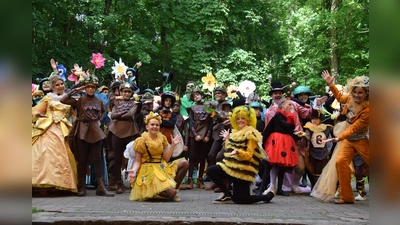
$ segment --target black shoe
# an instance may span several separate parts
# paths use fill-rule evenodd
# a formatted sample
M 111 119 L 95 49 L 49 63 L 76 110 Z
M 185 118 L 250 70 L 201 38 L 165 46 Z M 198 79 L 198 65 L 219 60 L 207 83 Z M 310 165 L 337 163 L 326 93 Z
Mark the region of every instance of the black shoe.
M 203 177 L 203 182 L 211 182 L 211 180 L 207 175 Z
M 305 179 L 303 178 L 300 183 L 299 186 L 302 187 L 307 187 L 307 179 Z
M 265 203 L 269 203 L 275 195 L 272 191 L 270 191 L 264 196 L 268 196 L 268 200 L 264 200 L 263 202 Z
M 283 190 L 278 190 L 277 193 L 277 195 L 288 196 L 289 196 L 291 195 L 287 192 L 281 191 Z
M 259 195 L 263 195 L 262 194 L 264 190 L 263 191 L 260 187 L 257 191 L 256 189 L 256 195 L 261 196 Z
M 232 203 L 232 196 L 229 194 L 222 193 L 217 199 L 212 202 L 215 204 L 221 204 Z

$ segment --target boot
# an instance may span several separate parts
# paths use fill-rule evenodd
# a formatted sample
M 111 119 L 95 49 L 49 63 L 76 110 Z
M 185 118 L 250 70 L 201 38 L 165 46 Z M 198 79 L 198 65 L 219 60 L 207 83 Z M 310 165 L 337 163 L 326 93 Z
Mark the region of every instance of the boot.
M 366 200 L 366 194 L 364 185 L 365 183 L 364 179 L 360 179 L 362 180 L 357 180 L 356 183 L 356 187 L 358 194 L 359 195 L 355 197 L 355 200 L 360 201 Z
M 78 189 L 77 196 L 85 196 L 86 194 L 86 179 L 84 178 L 79 178 L 78 181 Z
M 104 181 L 104 177 L 101 177 L 97 178 L 97 184 L 96 195 L 109 197 L 113 197 L 114 195 L 114 193 L 110 192 L 106 189 Z
M 132 186 L 127 186 L 123 183 L 125 182 L 122 182 L 122 186 L 121 187 L 124 191 L 129 190 L 133 189 L 130 187 Z
M 187 184 L 186 182 L 185 188 L 188 189 L 193 189 L 193 181 L 192 177 L 188 177 Z
M 124 185 L 122 180 L 118 180 L 120 181 L 117 181 L 118 187 L 116 191 L 116 194 L 120 194 L 124 193 L 123 185 L 124 187 Z
M 205 190 L 213 190 L 218 187 L 217 186 L 214 182 L 211 182 L 211 184 L 209 186 L 205 187 Z
M 206 186 L 204 185 L 203 180 L 202 178 L 198 178 L 197 181 L 196 186 L 201 189 L 205 189 Z
M 283 181 L 284 177 L 284 173 L 283 173 L 280 171 L 279 170 L 278 177 L 278 189 L 276 193 L 278 195 L 286 196 L 290 196 L 290 194 L 289 193 L 282 190 Z
M 116 191 L 118 188 L 119 187 L 117 182 L 114 176 L 110 175 L 109 176 L 109 185 L 107 186 L 107 190 L 110 191 Z
M 186 190 L 186 185 L 185 184 L 181 184 L 179 187 L 179 190 Z

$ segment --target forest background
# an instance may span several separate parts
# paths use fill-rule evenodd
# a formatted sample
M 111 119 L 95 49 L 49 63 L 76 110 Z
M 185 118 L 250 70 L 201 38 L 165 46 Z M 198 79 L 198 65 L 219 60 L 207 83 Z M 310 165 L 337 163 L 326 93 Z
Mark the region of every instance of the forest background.
M 369 74 L 369 0 L 218 0 L 74 0 L 32 0 L 32 82 L 37 83 L 37 79 L 49 76 L 52 71 L 50 64 L 51 57 L 67 68 L 67 77 L 75 62 L 87 70 L 93 53 L 100 52 L 106 59 L 105 66 L 95 72 L 104 85 L 109 85 L 114 79 L 111 68 L 120 57 L 127 67 L 132 67 L 139 61 L 143 61 L 139 76 L 141 89 L 149 88 L 153 89 L 163 84 L 163 73 L 172 71 L 174 75 L 172 90 L 183 90 L 187 81 L 192 80 L 201 85 L 201 78 L 210 72 L 216 77 L 218 84 L 226 86 L 248 80 L 253 81 L 256 85 L 256 92 L 267 99 L 270 81 L 281 81 L 284 85 L 295 82 L 299 85 L 306 85 L 316 94 L 323 94 L 326 85 L 320 75 L 323 70 L 328 69 L 333 74 L 339 74 L 337 82 L 345 85 L 347 78 Z M 266 78 L 272 76 L 271 80 Z

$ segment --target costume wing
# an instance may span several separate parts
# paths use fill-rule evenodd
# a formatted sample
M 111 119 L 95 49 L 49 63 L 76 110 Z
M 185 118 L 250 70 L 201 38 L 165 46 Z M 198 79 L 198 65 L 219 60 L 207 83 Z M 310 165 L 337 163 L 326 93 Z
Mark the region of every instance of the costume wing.
M 269 157 L 268 156 L 264 150 L 262 146 L 262 142 L 258 142 L 258 146 L 261 152 L 261 158 L 267 161 L 268 161 Z
M 127 171 L 128 170 L 129 170 L 133 168 L 133 165 L 135 161 L 135 152 L 133 148 L 134 142 L 135 141 L 133 141 L 129 142 L 126 146 L 126 148 L 124 152 L 124 157 L 128 159 Z

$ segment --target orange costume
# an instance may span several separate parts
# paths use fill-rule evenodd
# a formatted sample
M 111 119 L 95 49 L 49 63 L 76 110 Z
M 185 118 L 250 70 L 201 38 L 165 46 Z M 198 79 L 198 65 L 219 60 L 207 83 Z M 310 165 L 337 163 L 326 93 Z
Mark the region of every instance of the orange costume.
M 338 141 L 342 141 L 340 148 L 338 150 L 336 161 L 336 165 L 340 186 L 340 199 L 348 203 L 354 203 L 354 195 L 351 186 L 351 169 L 349 166 L 357 151 L 369 167 L 369 140 L 367 135 L 369 124 L 369 101 L 365 100 L 359 104 L 354 101 L 351 94 L 345 96 L 338 90 L 334 84 L 329 85 L 329 86 L 336 99 L 341 103 L 345 104 L 342 114 L 347 115 L 347 123 L 348 127 L 341 133 L 337 137 Z

